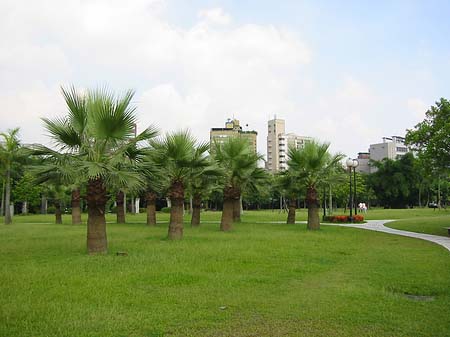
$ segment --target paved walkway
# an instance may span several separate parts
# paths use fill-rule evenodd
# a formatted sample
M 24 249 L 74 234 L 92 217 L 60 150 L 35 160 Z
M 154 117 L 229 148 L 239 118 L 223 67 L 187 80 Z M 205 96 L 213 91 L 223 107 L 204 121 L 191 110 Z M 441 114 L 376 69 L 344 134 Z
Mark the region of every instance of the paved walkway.
M 419 233 L 412 232 L 401 230 L 394 229 L 384 226 L 384 224 L 395 220 L 367 220 L 367 223 L 363 224 L 330 224 L 332 223 L 322 224 L 323 225 L 335 225 L 345 227 L 357 228 L 382 232 L 415 238 L 429 241 L 440 245 L 450 251 L 450 238 L 441 236 Z

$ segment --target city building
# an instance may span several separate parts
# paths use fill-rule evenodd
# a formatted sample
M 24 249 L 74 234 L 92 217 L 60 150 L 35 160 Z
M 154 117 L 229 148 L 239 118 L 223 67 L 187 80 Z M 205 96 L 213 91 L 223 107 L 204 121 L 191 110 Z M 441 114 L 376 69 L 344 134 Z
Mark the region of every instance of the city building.
M 377 171 L 377 168 L 372 165 L 370 165 L 370 161 L 380 161 L 386 158 L 394 160 L 404 155 L 410 151 L 405 144 L 405 138 L 397 136 L 390 137 L 383 137 L 383 143 L 371 144 L 369 148 L 369 152 L 362 152 L 358 153 L 358 160 L 359 164 L 355 171 L 363 173 L 373 173 Z
M 218 144 L 224 143 L 227 138 L 231 137 L 239 137 L 247 139 L 252 149 L 257 153 L 257 132 L 253 130 L 251 131 L 244 131 L 238 119 L 228 119 L 225 124 L 225 128 L 211 128 L 210 133 L 210 138 L 211 150 L 214 151 L 215 144 L 220 143 Z
M 266 169 L 273 173 L 287 169 L 288 151 L 290 147 L 300 148 L 304 146 L 305 143 L 313 139 L 310 137 L 300 136 L 293 133 L 285 133 L 285 120 L 275 118 L 268 121 L 267 150 L 267 154 Z
M 356 168 L 356 172 L 362 173 L 366 173 L 366 174 L 370 173 L 370 167 L 369 163 L 370 159 L 370 153 L 368 152 L 359 152 L 358 155 L 357 159 L 358 161 L 358 165 Z

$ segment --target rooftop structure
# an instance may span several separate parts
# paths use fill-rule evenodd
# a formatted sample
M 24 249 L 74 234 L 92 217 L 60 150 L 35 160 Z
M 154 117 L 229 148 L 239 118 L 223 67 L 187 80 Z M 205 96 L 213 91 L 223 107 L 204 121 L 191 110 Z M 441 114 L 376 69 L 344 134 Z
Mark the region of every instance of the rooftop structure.
M 211 128 L 210 133 L 210 139 L 211 149 L 213 152 L 215 144 L 219 144 L 223 143 L 230 137 L 239 137 L 247 139 L 251 147 L 256 154 L 257 150 L 257 132 L 253 130 L 251 131 L 244 131 L 238 119 L 227 119 L 226 123 L 224 128 Z

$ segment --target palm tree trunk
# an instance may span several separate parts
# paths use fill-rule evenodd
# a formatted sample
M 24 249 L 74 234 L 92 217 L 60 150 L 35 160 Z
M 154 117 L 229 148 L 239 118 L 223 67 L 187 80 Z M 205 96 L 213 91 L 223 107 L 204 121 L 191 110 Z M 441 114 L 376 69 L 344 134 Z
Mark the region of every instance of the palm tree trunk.
M 72 218 L 72 225 L 76 225 L 81 224 L 81 195 L 80 190 L 77 186 L 77 188 L 73 189 L 71 195 Z
M 4 179 L 2 182 L 2 192 L 1 201 L 0 216 L 2 216 L 6 213 L 4 213 L 5 207 L 5 186 L 6 184 Z
M 233 199 L 226 199 L 224 198 L 222 215 L 221 219 L 220 230 L 223 231 L 229 231 L 232 229 L 233 217 Z
M 57 199 L 56 201 L 55 199 L 55 223 L 58 224 L 62 224 L 62 216 L 61 205 L 61 201 Z
M 183 235 L 183 224 L 184 202 L 184 186 L 181 181 L 173 182 L 169 192 L 169 196 L 171 201 L 170 222 L 169 221 L 168 238 L 171 240 L 177 240 L 182 239 Z
M 152 226 L 156 225 L 156 194 L 153 192 L 149 191 L 146 193 L 147 211 L 147 225 Z
M 47 199 L 45 195 L 43 194 L 42 193 L 41 200 L 41 214 L 47 214 Z
M 10 199 L 11 185 L 10 176 L 11 172 L 9 168 L 6 170 L 5 189 L 5 216 L 4 223 L 7 224 L 11 224 L 12 220 L 10 208 Z
M 296 208 L 297 200 L 294 198 L 290 198 L 289 201 L 289 207 L 288 211 L 287 224 L 295 224 L 296 216 Z
M 117 206 L 116 209 L 116 219 L 118 224 L 123 224 L 126 222 L 125 217 L 125 207 L 124 196 L 124 192 L 120 190 L 117 194 L 116 197 L 116 202 Z
M 197 194 L 194 194 L 194 196 L 192 199 L 192 211 L 191 226 L 196 227 L 197 227 L 200 225 L 200 221 L 201 201 L 201 195 Z
M 105 209 L 107 198 L 106 187 L 104 186 L 102 178 L 88 180 L 87 193 L 88 214 L 87 227 L 87 248 L 89 254 L 107 253 L 107 239 L 106 230 Z
M 230 231 L 232 228 L 233 220 L 234 220 L 236 200 L 239 201 L 239 190 L 232 187 L 233 186 L 225 187 L 223 192 L 224 196 L 223 208 L 221 222 L 220 226 L 220 230 L 225 231 Z
M 319 204 L 318 200 L 317 191 L 315 187 L 308 187 L 307 190 L 307 198 L 308 214 L 307 229 L 311 230 L 315 230 L 320 229 L 319 210 Z
M 240 198 L 235 198 L 233 201 L 233 222 L 241 222 L 241 205 Z

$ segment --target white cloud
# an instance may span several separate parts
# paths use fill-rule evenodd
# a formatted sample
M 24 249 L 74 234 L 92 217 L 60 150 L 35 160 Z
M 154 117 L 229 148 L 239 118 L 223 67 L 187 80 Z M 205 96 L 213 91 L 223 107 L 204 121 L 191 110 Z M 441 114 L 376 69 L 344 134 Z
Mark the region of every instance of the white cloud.
M 177 27 L 165 18 L 165 1 L 158 0 L 125 2 L 117 0 L 69 1 L 45 0 L 38 2 L 18 1 L 3 1 L 0 5 L 0 33 L 7 38 L 0 43 L 0 60 L 1 96 L 4 107 L 0 113 L 4 125 L 21 124 L 26 141 L 44 141 L 43 131 L 38 118 L 47 115 L 54 115 L 65 110 L 59 91 L 60 84 L 72 83 L 81 87 L 93 87 L 106 84 L 117 90 L 133 87 L 137 89 L 136 101 L 142 124 L 155 124 L 165 131 L 187 127 L 192 128 L 194 134 L 201 139 L 208 139 L 210 127 L 221 127 L 227 117 L 235 116 L 259 131 L 260 151 L 265 152 L 266 118 L 274 113 L 296 111 L 291 96 L 293 80 L 298 77 L 303 66 L 311 61 L 311 52 L 296 34 L 286 29 L 270 25 L 234 24 L 231 16 L 220 8 L 201 10 L 198 14 L 198 21 L 188 28 Z
M 231 18 L 229 14 L 225 13 L 222 8 L 212 8 L 214 9 L 209 9 L 201 10 L 198 15 L 198 17 L 205 20 L 206 22 L 214 24 L 225 25 L 229 24 L 231 22 Z
M 364 80 L 347 74 L 335 85 L 331 84 L 323 91 L 323 80 L 307 72 L 314 54 L 298 34 L 284 27 L 267 24 L 237 23 L 223 8 L 210 8 L 199 11 L 195 22 L 189 27 L 178 26 L 166 18 L 166 0 L 139 0 L 128 2 L 117 0 L 44 0 L 37 2 L 21 0 L 5 0 L 0 3 L 0 98 L 3 105 L 0 114 L 3 128 L 21 125 L 23 138 L 28 142 L 45 140 L 39 117 L 56 115 L 65 109 L 59 90 L 59 85 L 73 83 L 79 87 L 93 87 L 106 84 L 119 91 L 129 88 L 137 89 L 136 100 L 142 128 L 150 123 L 159 126 L 163 132 L 189 127 L 199 139 L 208 140 L 210 127 L 222 127 L 227 117 L 235 117 L 259 132 L 258 140 L 260 152 L 265 153 L 267 120 L 275 114 L 286 119 L 287 131 L 316 137 L 331 142 L 334 150 L 365 151 L 368 145 L 367 139 L 378 139 L 384 135 L 379 109 L 380 96 Z M 411 102 L 408 107 L 418 107 L 417 102 Z

